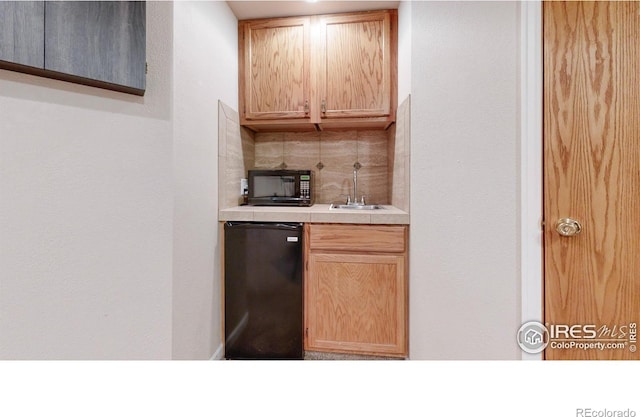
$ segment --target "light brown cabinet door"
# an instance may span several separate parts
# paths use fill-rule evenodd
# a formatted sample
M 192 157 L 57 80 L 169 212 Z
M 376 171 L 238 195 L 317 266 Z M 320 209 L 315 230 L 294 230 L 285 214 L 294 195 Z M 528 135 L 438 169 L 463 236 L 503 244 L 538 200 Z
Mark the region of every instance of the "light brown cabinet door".
M 244 120 L 309 119 L 310 90 L 310 19 L 305 17 L 296 18 L 274 19 L 244 22 L 239 26 L 242 45 L 240 56 L 241 63 L 240 86 L 240 104 Z
M 283 131 L 356 128 L 385 129 L 394 122 L 397 102 L 397 13 L 393 10 L 271 19 L 239 21 L 239 103 L 242 125 L 257 131 Z
M 306 301 L 306 349 L 367 354 L 380 354 L 392 356 L 406 356 L 406 302 L 405 255 L 391 255 L 381 254 L 369 255 L 342 253 L 311 253 L 309 257 L 308 273 L 306 285 L 307 296 Z
M 322 118 L 367 117 L 389 116 L 391 112 L 391 91 L 392 71 L 390 14 L 386 12 L 330 16 L 321 16 L 320 23 L 319 94 Z
M 551 342 L 544 351 L 546 359 L 640 359 L 637 349 L 637 326 L 640 322 L 640 44 L 640 4 L 633 2 L 604 2 L 544 2 L 544 168 L 545 322 L 557 331 L 550 332 Z M 581 223 L 581 232 L 567 219 L 560 231 L 574 236 L 562 236 L 555 227 L 562 218 L 571 218 Z M 566 326 L 573 327 L 569 334 Z

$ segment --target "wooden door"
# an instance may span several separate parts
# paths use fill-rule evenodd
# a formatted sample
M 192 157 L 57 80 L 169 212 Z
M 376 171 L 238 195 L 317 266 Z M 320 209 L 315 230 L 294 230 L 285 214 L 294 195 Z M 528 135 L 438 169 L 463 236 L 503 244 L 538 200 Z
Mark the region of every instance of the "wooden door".
M 546 359 L 638 359 L 635 331 L 640 315 L 640 4 L 631 2 L 544 2 L 544 178 L 545 320 L 554 346 L 546 346 Z M 572 237 L 561 236 L 556 230 L 556 223 L 563 218 L 573 218 L 581 223 L 582 231 Z M 604 347 L 588 348 L 588 343 L 601 341 Z M 573 348 L 561 342 L 583 344 Z
M 391 87 L 392 71 L 390 15 L 387 11 L 375 13 L 360 13 L 349 15 L 323 16 L 320 21 L 320 41 L 321 53 L 319 73 L 321 118 L 354 117 L 376 117 L 391 115 Z
M 306 346 L 307 350 L 317 350 L 400 356 L 406 355 L 405 318 L 405 255 L 390 254 L 386 255 L 378 254 L 372 255 L 341 253 L 310 253 L 309 260 L 309 271 L 307 284 L 307 329 Z
M 244 73 L 240 75 L 241 106 L 244 120 L 309 119 L 310 112 L 310 19 L 306 17 L 295 18 L 273 19 L 244 22 L 241 28 L 241 69 Z

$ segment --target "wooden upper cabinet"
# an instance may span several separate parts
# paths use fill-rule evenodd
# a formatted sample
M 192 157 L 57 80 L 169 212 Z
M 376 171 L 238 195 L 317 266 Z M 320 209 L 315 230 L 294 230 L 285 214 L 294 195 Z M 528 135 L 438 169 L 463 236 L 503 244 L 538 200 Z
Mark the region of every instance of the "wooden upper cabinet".
M 390 14 L 385 12 L 378 13 L 354 14 L 322 17 L 320 26 L 321 34 L 321 55 L 319 78 L 322 118 L 355 117 L 382 117 L 391 115 L 391 43 Z
M 243 46 L 240 59 L 244 61 L 240 79 L 245 93 L 240 97 L 244 99 L 244 120 L 287 119 L 309 119 L 310 85 L 310 18 L 287 18 L 244 22 L 240 22 L 240 34 Z
M 395 10 L 271 19 L 239 21 L 239 96 L 241 124 L 255 130 L 320 130 L 326 128 L 385 128 L 395 121 L 395 109 L 397 101 L 397 38 L 396 34 L 397 14 Z

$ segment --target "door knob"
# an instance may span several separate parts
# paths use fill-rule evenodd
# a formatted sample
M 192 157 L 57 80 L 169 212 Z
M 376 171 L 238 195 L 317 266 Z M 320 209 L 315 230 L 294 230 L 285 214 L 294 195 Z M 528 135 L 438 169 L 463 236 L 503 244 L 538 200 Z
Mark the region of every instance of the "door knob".
M 581 224 L 576 220 L 569 218 L 563 218 L 558 220 L 556 224 L 556 230 L 561 236 L 568 237 L 576 236 L 581 232 L 582 228 Z

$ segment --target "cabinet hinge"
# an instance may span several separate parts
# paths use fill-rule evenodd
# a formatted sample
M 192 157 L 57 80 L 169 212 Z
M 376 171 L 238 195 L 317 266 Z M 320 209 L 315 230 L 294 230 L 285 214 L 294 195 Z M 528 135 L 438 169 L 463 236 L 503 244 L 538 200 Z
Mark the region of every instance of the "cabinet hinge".
M 307 328 L 305 328 L 305 337 L 308 337 L 309 329 Z
M 148 62 L 145 62 L 145 74 L 148 74 Z

